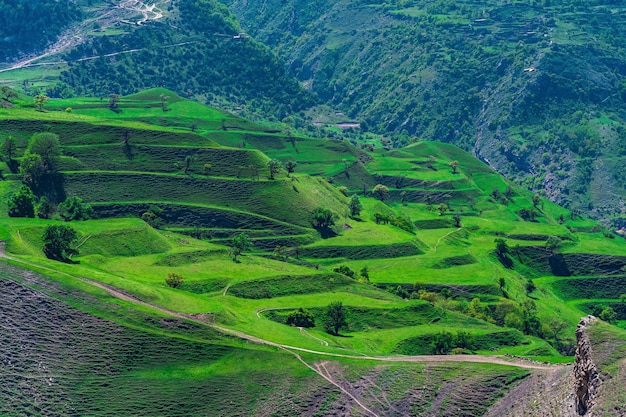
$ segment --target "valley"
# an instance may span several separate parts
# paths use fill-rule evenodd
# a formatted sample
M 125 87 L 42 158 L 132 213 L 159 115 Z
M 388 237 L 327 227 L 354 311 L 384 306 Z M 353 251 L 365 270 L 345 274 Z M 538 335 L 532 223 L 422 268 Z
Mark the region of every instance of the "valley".
M 620 168 L 626 157 L 624 32 L 626 9 L 614 1 L 341 0 L 300 2 L 217 0 L 0 0 L 0 415 L 4 417 L 85 415 L 200 416 L 626 416 L 626 180 Z
M 316 139 L 283 131 L 270 124 L 252 122 L 184 99 L 162 88 L 120 98 L 113 104 L 96 99 L 50 100 L 40 112 L 25 103 L 0 111 L 0 129 L 16 143 L 15 153 L 3 161 L 2 212 L 26 179 L 14 163 L 28 157 L 33 139 L 42 133 L 57 135 L 61 151 L 54 164 L 58 173 L 30 183 L 40 203 L 44 197 L 58 207 L 70 197 L 79 197 L 94 210 L 91 219 L 64 221 L 52 211 L 49 219 L 0 216 L 4 252 L 3 281 L 15 291 L 37 291 L 46 303 L 77 309 L 70 315 L 87 314 L 138 333 L 120 344 L 125 346 L 137 337 L 155 337 L 156 344 L 185 339 L 201 350 L 234 349 L 246 358 L 242 369 L 228 365 L 220 375 L 233 383 L 254 357 L 270 354 L 278 360 L 291 363 L 271 385 L 250 386 L 250 395 L 268 398 L 261 406 L 285 416 L 284 394 L 268 395 L 288 380 L 299 381 L 287 397 L 295 414 L 322 409 L 333 415 L 342 403 L 350 404 L 350 415 L 426 415 L 436 409 L 447 415 L 476 391 L 464 389 L 455 375 L 463 368 L 484 393 L 467 404 L 469 415 L 482 415 L 521 380 L 532 386 L 540 381 L 529 376 L 547 373 L 567 385 L 576 344 L 571 332 L 581 316 L 593 312 L 613 321 L 615 332 L 626 323 L 619 295 L 624 293 L 625 241 L 593 221 L 575 215 L 508 182 L 489 167 L 452 145 L 424 141 L 399 150 L 357 148 L 345 141 Z M 77 232 L 76 253 L 64 262 L 47 258 L 42 249 L 44 231 L 52 225 L 67 225 Z M 419 401 L 411 389 L 416 372 L 431 374 L 426 385 L 449 380 L 446 391 L 428 387 Z M 346 310 L 346 325 L 335 332 L 327 326 L 328 310 L 333 303 Z M 192 374 L 184 377 L 191 387 L 214 379 L 215 372 L 198 364 Z M 84 373 L 78 372 L 48 395 L 74 395 L 73 383 L 83 384 Z M 181 414 L 216 412 L 214 399 L 203 404 L 179 398 L 180 404 L 196 404 Z M 298 308 L 311 315 L 312 323 L 295 327 L 284 324 Z M 186 365 L 175 365 L 158 378 L 162 385 L 182 376 Z M 546 404 L 555 410 L 573 401 L 572 392 L 563 387 L 564 402 Z M 142 365 L 121 350 L 117 357 L 139 371 Z M 111 396 L 115 407 L 148 407 Z M 182 276 L 182 284 L 171 287 L 166 278 L 173 273 Z M 236 242 L 243 234 L 250 244 L 235 254 Z M 308 396 L 312 383 L 325 394 L 315 400 Z M 181 351 L 167 361 L 190 360 L 197 360 Z M 380 378 L 390 372 L 396 376 L 392 385 Z M 226 416 L 242 406 L 233 403 Z

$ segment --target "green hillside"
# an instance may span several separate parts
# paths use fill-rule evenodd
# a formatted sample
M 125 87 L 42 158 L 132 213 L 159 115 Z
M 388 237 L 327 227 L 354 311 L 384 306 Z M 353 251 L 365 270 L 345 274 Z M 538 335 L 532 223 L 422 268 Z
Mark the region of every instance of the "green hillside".
M 81 345 L 71 374 L 55 362 L 54 368 L 68 377 L 48 391 L 46 398 L 87 398 L 69 411 L 78 413 L 90 406 L 94 415 L 144 408 L 146 415 L 258 415 L 262 410 L 279 415 L 301 415 L 303 409 L 334 414 L 346 401 L 361 412 L 382 415 L 422 415 L 464 407 L 469 415 L 482 415 L 501 396 L 529 374 L 528 363 L 503 359 L 504 354 L 557 363 L 572 362 L 574 328 L 580 317 L 593 312 L 611 323 L 616 332 L 626 323 L 620 297 L 626 272 L 626 241 L 600 225 L 534 195 L 504 179 L 490 167 L 453 145 L 421 141 L 402 149 L 358 149 L 346 141 L 312 138 L 280 131 L 184 100 L 167 90 L 158 89 L 120 99 L 115 110 L 95 99 L 50 100 L 40 112 L 24 104 L 0 111 L 1 143 L 12 137 L 16 145 L 10 157 L 4 152 L 0 185 L 0 240 L 4 241 L 0 276 L 8 294 L 40 290 L 50 310 L 63 317 L 91 314 L 92 329 L 105 329 L 106 341 L 75 328 L 82 318 L 63 322 L 69 347 L 88 337 L 97 349 Z M 50 258 L 42 251 L 48 226 L 72 227 L 78 236 L 64 263 Z M 60 155 L 51 157 L 51 169 L 35 176 L 27 168 L 41 133 L 58 137 Z M 32 186 L 39 203 L 36 218 L 7 216 L 22 181 Z M 64 221 L 66 200 L 77 196 L 93 208 L 92 219 Z M 436 355 L 446 357 L 459 361 L 487 361 L 482 364 L 415 364 L 403 355 Z M 348 321 L 335 332 L 328 320 L 330 303 L 342 303 Z M 375 395 L 351 391 L 365 380 L 394 397 L 381 404 Z M 25 413 L 36 409 L 30 400 L 3 392 L 4 403 Z M 115 346 L 109 368 L 88 378 L 107 346 Z M 163 410 L 148 402 L 143 380 L 163 395 Z M 415 402 L 412 381 L 424 371 L 434 376 L 423 381 L 424 396 Z M 301 307 L 311 320 L 300 328 L 287 324 Z M 450 397 L 434 396 L 438 385 L 464 376 L 450 385 Z M 252 242 L 239 253 L 233 249 L 243 233 Z M 192 395 L 202 387 L 222 385 L 224 391 Z M 184 277 L 181 285 L 167 285 L 166 278 L 173 273 Z M 57 413 L 58 401 L 41 407 L 43 414 Z M 111 375 L 124 386 L 123 392 L 111 390 Z M 357 196 L 362 210 L 352 211 L 348 203 Z M 320 208 L 329 210 L 331 220 L 320 221 Z M 28 268 L 50 278 L 17 271 L 15 267 Z M 233 396 L 231 404 L 216 401 L 219 396 Z M 271 160 L 280 162 L 281 168 L 270 173 Z M 169 98 L 166 112 L 162 107 L 162 95 Z M 54 206 L 44 211 L 43 196 Z M 296 162 L 291 173 L 285 168 L 288 161 Z M 235 394 L 244 385 L 245 396 Z M 139 353 L 148 343 L 152 350 Z
M 269 45 L 288 63 L 291 72 L 329 105 L 345 113 L 344 120 L 361 123 L 364 130 L 393 133 L 393 146 L 403 146 L 416 139 L 443 141 L 461 146 L 510 178 L 562 205 L 583 211 L 595 218 L 623 227 L 626 182 L 621 167 L 626 156 L 624 111 L 625 107 L 626 66 L 623 39 L 626 28 L 624 5 L 612 1 L 479 1 L 332 1 L 322 0 L 299 2 L 226 0 L 227 4 L 250 34 Z M 324 121 L 319 113 L 309 113 L 311 120 Z

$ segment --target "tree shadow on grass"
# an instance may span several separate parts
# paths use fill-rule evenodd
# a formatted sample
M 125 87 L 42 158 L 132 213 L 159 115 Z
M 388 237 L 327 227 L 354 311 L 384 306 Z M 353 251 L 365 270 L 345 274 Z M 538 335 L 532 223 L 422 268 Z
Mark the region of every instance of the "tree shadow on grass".
M 314 227 L 320 234 L 320 236 L 324 239 L 335 237 L 338 235 L 332 228 L 328 227 Z

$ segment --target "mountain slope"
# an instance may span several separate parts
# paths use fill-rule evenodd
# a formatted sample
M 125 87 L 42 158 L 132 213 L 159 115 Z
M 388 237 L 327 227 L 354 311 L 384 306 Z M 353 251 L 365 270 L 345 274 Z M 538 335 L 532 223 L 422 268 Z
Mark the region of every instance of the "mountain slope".
M 585 2 L 553 1 L 540 5 L 536 2 L 410 1 L 338 1 L 292 2 L 231 0 L 225 2 L 251 34 L 274 48 L 288 63 L 290 70 L 324 101 L 339 108 L 380 132 L 396 132 L 395 145 L 405 145 L 410 137 L 451 142 L 473 152 L 500 172 L 568 207 L 578 208 L 606 221 L 625 212 L 626 184 L 620 168 L 626 156 L 625 111 L 626 62 L 622 39 L 626 29 L 623 6 L 603 1 Z

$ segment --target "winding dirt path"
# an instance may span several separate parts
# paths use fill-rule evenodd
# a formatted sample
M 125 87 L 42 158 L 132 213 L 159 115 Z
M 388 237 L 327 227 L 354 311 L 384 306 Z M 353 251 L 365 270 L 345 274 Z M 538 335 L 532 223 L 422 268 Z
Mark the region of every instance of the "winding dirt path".
M 438 246 L 443 239 L 455 232 L 462 230 L 462 228 L 458 228 L 458 229 L 451 231 L 444 235 L 439 238 L 436 243 L 433 249 L 433 253 L 435 253 L 437 250 Z
M 306 362 L 298 352 L 306 353 L 326 357 L 344 358 L 356 360 L 365 360 L 385 362 L 422 363 L 462 362 L 483 363 L 511 366 L 533 370 L 548 370 L 552 371 L 564 367 L 559 365 L 545 365 L 536 363 L 505 359 L 501 357 L 474 355 L 455 355 L 397 356 L 360 356 L 319 351 L 282 344 L 263 339 L 243 332 L 217 325 L 207 319 L 207 314 L 188 314 L 175 311 L 153 304 L 144 301 L 115 287 L 86 278 L 73 275 L 10 256 L 6 253 L 4 241 L 0 241 L 0 258 L 6 259 L 32 267 L 65 275 L 104 290 L 110 295 L 118 299 L 144 306 L 162 312 L 171 316 L 192 321 L 212 328 L 229 335 L 258 344 L 275 347 L 292 355 L 305 366 L 327 381 L 349 397 L 368 415 L 375 417 L 382 417 L 367 407 L 354 395 L 343 386 L 340 381 L 335 380 L 325 366 L 323 361 L 312 365 Z M 328 343 L 305 332 L 310 336 L 320 341 L 328 347 Z M 257 311 L 257 317 L 260 317 L 260 313 L 268 308 Z
M 44 58 L 64 52 L 84 42 L 89 33 L 93 30 L 94 23 L 98 23 L 103 31 L 119 22 L 141 25 L 147 21 L 158 20 L 164 17 L 163 13 L 156 3 L 148 5 L 141 1 L 137 0 L 123 0 L 116 4 L 109 4 L 99 12 L 98 16 L 92 19 L 87 19 L 79 23 L 74 25 L 61 34 L 55 43 L 50 46 L 41 53 L 20 60 L 13 63 L 8 67 L 0 70 L 1 73 L 32 66 L 45 65 L 54 65 L 66 62 L 60 61 L 53 63 L 45 63 L 35 64 L 35 62 Z M 125 18 L 129 18 L 139 13 L 142 17 L 134 23 Z
M 299 327 L 301 333 L 320 342 L 322 345 L 327 347 L 329 346 L 328 342 L 315 336 L 314 336 L 307 331 L 307 330 L 302 327 Z
M 361 356 L 320 351 L 277 343 L 267 340 L 236 330 L 209 323 L 203 319 L 204 314 L 190 314 L 174 311 L 161 306 L 146 302 L 115 287 L 86 278 L 73 275 L 10 256 L 5 252 L 5 242 L 0 240 L 0 258 L 8 259 L 21 264 L 67 276 L 81 281 L 102 289 L 115 298 L 145 306 L 175 317 L 191 320 L 213 328 L 227 334 L 258 344 L 272 346 L 277 348 L 297 351 L 321 356 L 387 362 L 403 362 L 410 363 L 429 362 L 433 363 L 456 362 L 488 363 L 492 364 L 512 366 L 526 369 L 551 370 L 562 365 L 549 365 L 532 362 L 526 362 L 498 356 L 468 355 L 431 355 L 409 356 L 371 356 L 367 355 Z M 259 313 L 272 308 L 258 310 L 256 316 L 260 317 Z

